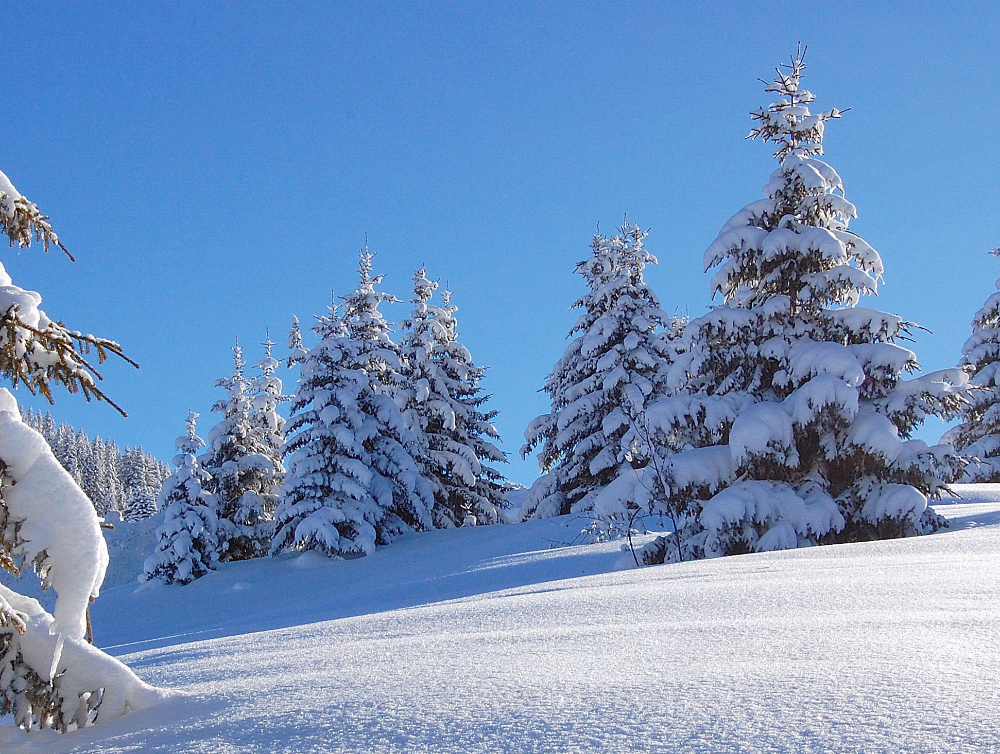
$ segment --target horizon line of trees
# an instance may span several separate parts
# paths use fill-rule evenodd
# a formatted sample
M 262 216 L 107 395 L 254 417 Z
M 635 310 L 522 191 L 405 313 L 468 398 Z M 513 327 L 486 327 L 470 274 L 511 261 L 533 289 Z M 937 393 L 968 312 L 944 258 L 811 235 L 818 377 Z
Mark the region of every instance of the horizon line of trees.
M 56 458 L 82 489 L 102 517 L 113 511 L 119 512 L 124 521 L 137 521 L 158 513 L 156 500 L 163 483 L 172 473 L 167 465 L 138 446 L 121 450 L 115 441 L 97 436 L 92 440 L 84 431 L 66 422 L 57 424 L 49 411 L 42 412 L 31 407 L 20 409 L 22 420 L 42 435 L 51 448 Z

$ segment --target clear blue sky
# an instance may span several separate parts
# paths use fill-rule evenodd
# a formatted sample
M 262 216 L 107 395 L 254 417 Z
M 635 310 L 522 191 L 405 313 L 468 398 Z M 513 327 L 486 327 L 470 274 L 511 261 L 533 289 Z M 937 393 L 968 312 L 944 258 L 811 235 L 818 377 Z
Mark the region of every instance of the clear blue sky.
M 451 282 L 463 339 L 478 362 L 491 367 L 485 380 L 517 481 L 531 482 L 535 464 L 516 459 L 523 429 L 548 403 L 537 390 L 562 350 L 582 283 L 572 272 L 597 226 L 610 232 L 625 216 L 652 230 L 646 245 L 661 261 L 647 276 L 666 307 L 700 315 L 710 301 L 702 254 L 729 215 L 758 197 L 774 165 L 767 145 L 745 141 L 751 109 L 769 102 L 759 82 L 802 41 L 809 44 L 807 83 L 822 107 L 853 108 L 827 129 L 827 159 L 841 174 L 861 217 L 851 226 L 884 256 L 887 281 L 875 305 L 928 327 L 914 348 L 926 370 L 955 364 L 973 314 L 992 290 L 1000 265 L 985 252 L 1000 243 L 998 204 L 998 5 L 987 3 L 591 3 L 48 3 L 11 5 L 5 15 L 5 140 L 0 167 L 23 193 L 43 207 L 79 262 L 34 248 L 0 256 L 18 284 L 42 292 L 46 312 L 79 329 L 118 339 L 143 369 L 110 366 L 104 388 L 131 413 L 122 420 L 107 406 L 60 393 L 52 413 L 85 429 L 169 458 L 189 407 L 201 412 L 204 432 L 214 421 L 208 410 L 220 393 L 211 383 L 231 370 L 230 347 L 238 336 L 252 363 L 267 328 L 282 347 L 293 313 L 306 325 L 338 293 L 354 287 L 357 250 L 367 234 L 387 289 L 408 300 L 412 269 L 425 262 L 430 276 Z M 408 309 L 397 305 L 385 313 L 398 322 Z

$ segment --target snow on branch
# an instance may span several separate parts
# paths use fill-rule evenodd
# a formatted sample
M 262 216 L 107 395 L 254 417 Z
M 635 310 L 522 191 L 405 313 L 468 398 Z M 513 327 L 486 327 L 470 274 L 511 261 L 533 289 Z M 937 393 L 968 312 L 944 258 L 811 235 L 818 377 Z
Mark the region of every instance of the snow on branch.
M 81 392 L 88 401 L 94 399 L 107 402 L 124 416 L 124 411 L 108 397 L 96 384 L 103 376 L 84 355 L 95 353 L 98 365 L 113 355 L 138 368 L 136 363 L 127 357 L 116 342 L 67 329 L 62 323 L 53 321 L 39 308 L 41 295 L 16 286 L 0 264 L 0 373 L 9 377 L 15 386 L 22 384 L 30 391 L 52 401 L 51 385 L 60 385 L 72 393 Z M 37 207 L 19 194 L 5 175 L 0 171 L 0 231 L 7 235 L 12 246 L 29 247 L 34 239 L 43 243 L 46 250 L 53 244 L 65 249 L 45 217 L 41 215 Z

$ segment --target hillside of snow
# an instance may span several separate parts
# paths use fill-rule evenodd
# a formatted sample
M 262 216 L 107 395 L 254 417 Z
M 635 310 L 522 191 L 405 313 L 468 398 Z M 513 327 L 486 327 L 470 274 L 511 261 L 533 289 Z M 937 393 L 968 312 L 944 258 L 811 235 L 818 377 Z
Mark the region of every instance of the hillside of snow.
M 953 522 L 950 530 L 920 538 L 817 548 L 617 571 L 621 542 L 551 548 L 573 540 L 586 521 L 568 518 L 412 535 L 365 558 L 339 562 L 312 555 L 233 563 L 187 587 L 117 587 L 106 592 L 92 609 L 96 642 L 124 659 L 146 680 L 181 693 L 160 707 L 64 736 L 0 729 L 0 751 L 18 754 L 69 752 L 568 752 L 988 752 L 1000 748 L 1000 486 L 959 487 L 963 500 L 937 508 Z

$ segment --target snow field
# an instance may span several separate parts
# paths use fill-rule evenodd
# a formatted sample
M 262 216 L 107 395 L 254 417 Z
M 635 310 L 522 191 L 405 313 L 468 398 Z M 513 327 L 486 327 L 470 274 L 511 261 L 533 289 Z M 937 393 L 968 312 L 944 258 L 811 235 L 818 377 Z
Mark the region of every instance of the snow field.
M 409 537 L 362 560 L 331 562 L 312 556 L 232 564 L 186 587 L 111 590 L 95 605 L 95 629 L 101 643 L 143 639 L 152 647 L 122 656 L 145 680 L 194 695 L 87 730 L 0 747 L 15 754 L 70 752 L 650 752 L 989 752 L 1000 746 L 1000 721 L 995 714 L 1000 678 L 999 605 L 1000 495 L 983 486 L 961 489 L 965 497 L 990 501 L 939 506 L 955 528 L 927 537 L 759 554 L 616 572 L 617 543 L 545 549 L 565 518 L 519 525 L 434 532 Z M 194 629 L 230 633 L 222 638 L 184 643 Z M 249 634 L 253 627 L 283 623 L 286 627 Z

